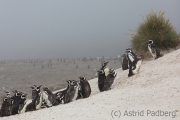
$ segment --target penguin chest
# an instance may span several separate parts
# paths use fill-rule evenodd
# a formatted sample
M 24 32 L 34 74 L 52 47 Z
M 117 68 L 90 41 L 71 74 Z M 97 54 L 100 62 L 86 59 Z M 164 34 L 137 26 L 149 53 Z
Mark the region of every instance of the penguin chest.
M 36 109 L 40 109 L 42 104 L 43 96 L 41 92 L 39 95 L 39 96 L 36 101 Z
M 151 45 L 148 45 L 148 49 L 150 53 L 153 57 L 156 57 L 156 53 L 154 49 L 154 48 L 151 47 Z
M 107 66 L 104 70 L 105 76 L 108 76 L 109 72 L 109 68 Z
M 87 82 L 85 83 L 83 83 L 81 84 L 82 88 L 82 93 L 83 97 L 88 97 L 89 96 L 91 92 L 91 88 L 89 83 Z
M 78 95 L 78 88 L 79 87 L 75 88 L 75 92 L 73 97 L 72 100 L 73 101 L 75 101 L 77 99 Z
M 47 95 L 43 90 L 42 94 L 43 92 L 43 100 L 46 104 L 48 107 L 52 106 L 52 104 L 50 100 L 49 99 L 48 93 Z
M 128 57 L 131 62 L 135 62 L 133 61 L 135 60 L 133 55 L 130 53 L 128 53 Z

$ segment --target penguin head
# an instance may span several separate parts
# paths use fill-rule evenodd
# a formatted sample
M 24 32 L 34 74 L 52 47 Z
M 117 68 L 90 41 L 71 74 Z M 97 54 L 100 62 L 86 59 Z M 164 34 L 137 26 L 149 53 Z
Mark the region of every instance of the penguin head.
M 23 93 L 16 90 L 13 90 L 15 91 L 11 91 L 13 92 L 15 97 L 20 97 L 22 94 Z
M 27 94 L 22 94 L 21 97 L 22 100 L 26 100 L 26 98 Z
M 153 40 L 148 40 L 148 44 L 153 44 Z
M 7 97 L 6 96 L 3 100 L 3 104 L 4 103 L 7 105 L 12 105 L 11 102 L 11 98 Z
M 40 89 L 42 85 L 38 85 L 40 86 L 37 86 L 36 91 L 40 91 Z
M 131 50 L 133 49 L 130 48 L 126 49 L 127 54 L 128 53 L 133 51 Z
M 71 82 L 71 80 L 70 80 L 65 81 L 68 83 L 68 86 Z
M 49 89 L 46 85 L 44 88 L 43 86 L 43 91 L 45 91 L 49 90 Z
M 71 86 L 77 86 L 77 84 L 78 84 L 76 80 L 71 80 L 71 84 L 70 82 Z
M 7 94 L 7 97 L 11 97 L 10 92 L 7 90 L 3 91 Z
M 80 81 L 86 81 L 86 78 L 83 76 L 78 77 L 80 78 Z
M 9 101 L 8 100 L 8 98 L 6 97 L 2 100 L 5 102 Z
M 31 86 L 31 87 L 33 91 L 38 91 L 36 92 L 40 91 L 40 89 L 42 85 L 37 86 L 35 85 Z
M 15 95 L 16 97 L 20 97 L 21 95 L 20 91 L 19 93 L 18 91 Z
M 32 90 L 35 91 L 37 87 L 38 86 L 35 85 L 31 86 Z
M 102 66 L 107 66 L 107 65 L 109 61 L 103 61 Z
M 68 86 L 76 86 L 77 85 L 77 81 L 73 80 L 67 80 Z

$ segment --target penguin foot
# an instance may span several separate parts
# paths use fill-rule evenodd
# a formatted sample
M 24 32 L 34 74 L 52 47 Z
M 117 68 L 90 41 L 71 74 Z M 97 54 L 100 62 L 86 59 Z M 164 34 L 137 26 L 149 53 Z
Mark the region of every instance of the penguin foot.
M 134 75 L 135 74 L 128 74 L 128 77 L 130 77 Z

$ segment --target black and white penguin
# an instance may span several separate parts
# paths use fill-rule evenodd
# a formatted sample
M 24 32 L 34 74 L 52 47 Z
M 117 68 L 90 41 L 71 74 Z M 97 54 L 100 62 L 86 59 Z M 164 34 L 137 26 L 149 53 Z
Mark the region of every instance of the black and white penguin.
M 73 85 L 75 85 L 76 92 L 74 98 L 72 99 L 76 99 L 76 100 L 82 98 L 83 97 L 82 94 L 82 89 L 80 83 L 79 83 L 75 80 L 71 80 L 71 84 Z M 72 83 L 73 83 L 74 84 L 72 84 Z M 76 93 L 77 93 L 77 94 L 76 95 Z M 74 100 L 73 100 L 73 101 L 74 101 Z
M 77 101 L 79 88 L 80 87 L 78 83 L 76 82 L 78 81 L 72 80 L 68 80 L 68 82 L 67 80 L 68 84 L 64 98 L 64 104 L 75 101 L 76 99 Z
M 26 96 L 28 95 L 16 90 L 12 91 L 14 94 L 14 96 L 11 96 L 9 91 L 7 90 L 4 92 L 8 95 L 6 96 L 11 99 L 11 107 L 12 105 L 11 113 L 12 115 L 19 114 L 19 111 L 22 109 L 26 102 Z
M 105 80 L 104 84 L 103 91 L 106 91 L 111 89 L 117 75 L 117 73 L 113 70 L 115 69 L 109 69 L 109 73 Z
M 64 99 L 66 92 L 67 89 L 68 88 L 64 89 L 55 93 L 54 93 L 56 100 L 59 104 L 64 104 Z
M 132 71 L 134 69 L 136 69 L 137 56 L 133 53 L 132 49 L 128 48 L 129 49 L 126 49 L 128 61 L 129 67 L 129 72 L 128 77 L 132 76 L 133 75 L 134 75 Z
M 52 92 L 48 87 L 43 87 L 43 93 L 42 91 L 43 96 L 43 100 L 47 107 L 49 107 L 54 106 L 59 104 L 57 101 L 55 96 Z
M 80 79 L 81 92 L 83 97 L 84 98 L 88 98 L 90 96 L 91 92 L 91 88 L 89 83 L 84 76 L 79 77 Z
M 127 56 L 128 55 L 124 54 L 122 56 L 122 62 L 121 60 L 122 66 L 122 70 L 127 70 L 129 68 Z
M 41 91 L 40 90 L 40 89 L 42 85 L 38 86 L 36 88 L 37 93 L 35 105 L 36 110 L 40 109 L 42 105 L 43 96 Z
M 106 78 L 105 73 L 103 70 L 96 71 L 98 72 L 98 87 L 101 93 L 103 91 L 104 83 Z
M 133 53 L 132 49 L 128 48 L 129 49 L 126 49 L 128 61 L 129 67 L 129 72 L 128 77 L 132 76 L 133 75 L 138 73 L 140 69 L 142 61 L 142 59 L 138 59 L 136 55 L 136 54 Z
M 0 114 L 1 112 L 1 117 L 8 116 L 10 116 L 12 113 L 12 109 L 11 98 L 9 97 L 4 97 L 3 102 L 1 107 L 1 111 Z
M 101 92 L 103 91 L 104 84 L 105 80 L 109 73 L 109 69 L 107 65 L 108 63 L 108 61 L 103 61 L 102 64 L 102 66 L 98 72 L 97 70 L 98 74 L 98 87 Z
M 15 93 L 14 94 L 14 96 L 12 96 L 12 97 L 14 101 L 14 103 L 18 102 L 21 97 L 22 93 L 22 92 L 15 90 L 11 92 Z
M 21 113 L 25 111 L 25 112 L 30 111 L 36 110 L 41 108 L 42 104 L 43 96 L 41 91 L 40 90 L 41 86 L 42 85 L 38 86 L 35 85 L 31 87 L 32 89 L 32 102 L 28 104 L 26 104 Z
M 21 98 L 16 105 L 19 106 L 18 109 L 18 114 L 20 114 L 26 104 L 26 102 L 27 94 L 23 94 L 22 93 Z
M 150 53 L 153 57 L 155 59 L 156 59 L 163 56 L 163 55 L 164 54 L 160 53 L 160 49 L 153 43 L 153 40 L 149 40 L 148 43 L 148 49 Z
M 26 98 L 27 94 L 25 94 L 19 91 L 15 90 L 11 92 L 15 93 L 13 94 L 15 95 L 10 98 L 13 99 L 12 114 L 12 115 L 19 114 L 19 110 L 20 112 L 21 110 L 24 106 L 26 102 Z
M 13 95 L 12 97 L 10 93 L 8 90 L 3 91 L 5 92 L 7 96 L 5 96 L 11 98 L 11 105 L 13 105 L 15 100 Z

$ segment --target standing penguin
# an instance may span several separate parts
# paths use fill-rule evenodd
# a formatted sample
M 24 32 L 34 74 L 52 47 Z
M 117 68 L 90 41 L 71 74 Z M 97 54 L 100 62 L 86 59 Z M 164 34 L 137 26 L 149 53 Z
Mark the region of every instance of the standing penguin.
M 111 70 L 110 68 L 109 73 L 105 80 L 103 90 L 105 91 L 110 90 L 112 86 L 117 75 L 117 74 L 112 68 Z
M 124 54 L 122 56 L 122 63 L 121 61 L 122 65 L 122 69 L 124 70 L 127 70 L 128 68 L 128 61 L 127 56 L 128 55 Z
M 154 59 L 156 59 L 163 56 L 164 55 L 160 53 L 160 49 L 153 43 L 153 40 L 149 40 L 148 43 L 148 49 L 151 54 L 152 55 Z
M 57 101 L 55 96 L 52 92 L 48 87 L 43 87 L 43 93 L 42 91 L 43 95 L 43 100 L 45 103 L 47 107 L 49 107 L 54 106 L 59 104 L 58 101 Z
M 1 109 L 1 117 L 8 116 L 10 116 L 12 111 L 12 109 L 11 98 L 9 97 L 4 97 Z
M 64 102 L 64 98 L 66 91 L 66 89 L 65 89 L 61 91 L 59 91 L 54 94 L 56 99 L 59 104 L 63 104 Z
M 32 89 L 32 102 L 28 104 L 23 108 L 22 112 L 23 112 L 26 111 L 24 112 L 36 110 L 40 109 L 42 105 L 43 97 L 42 92 L 40 90 L 41 86 L 42 85 L 38 86 L 35 85 L 31 87 Z
M 105 73 L 103 70 L 96 71 L 98 72 L 98 87 L 101 93 L 103 91 L 104 83 L 106 78 Z
M 89 83 L 83 75 L 82 77 L 78 77 L 80 78 L 80 82 L 81 90 L 83 98 L 86 98 L 90 96 L 91 92 L 91 88 Z
M 63 99 L 64 103 L 65 104 L 76 100 L 78 97 L 79 83 L 78 85 L 77 81 L 73 80 L 68 80 L 67 83 L 68 81 L 68 85 L 66 89 L 66 92 Z
M 127 50 L 126 48 L 127 55 L 129 66 L 129 72 L 128 77 L 132 76 L 133 74 L 134 76 L 133 70 L 137 69 L 136 68 L 136 65 L 138 60 L 136 55 L 133 53 L 132 49 L 128 48 Z

